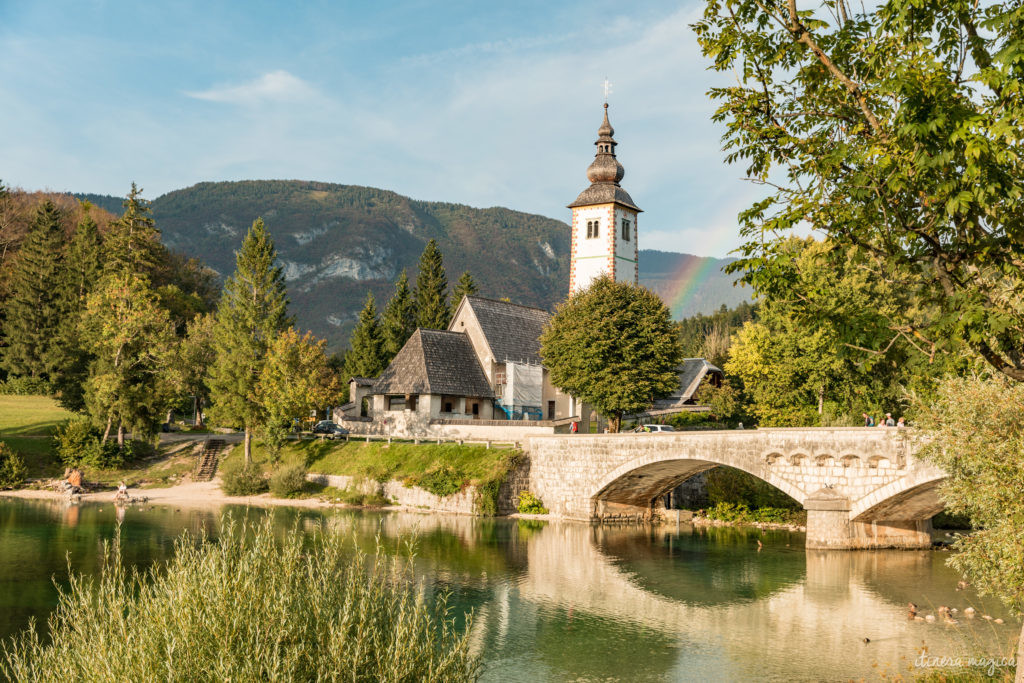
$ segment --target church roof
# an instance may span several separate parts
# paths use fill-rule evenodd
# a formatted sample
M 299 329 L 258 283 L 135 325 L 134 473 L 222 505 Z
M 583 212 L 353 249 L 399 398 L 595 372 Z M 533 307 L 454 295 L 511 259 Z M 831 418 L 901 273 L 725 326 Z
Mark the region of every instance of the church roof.
M 466 304 L 471 307 L 496 362 L 510 362 L 541 364 L 539 338 L 550 318 L 550 313 L 541 309 L 475 296 L 466 297 Z
M 608 119 L 608 104 L 604 103 L 604 119 L 598 131 L 598 138 L 595 144 L 597 148 L 594 160 L 587 169 L 587 178 L 592 184 L 579 195 L 569 208 L 599 204 L 617 203 L 640 212 L 630 196 L 619 184 L 625 174 L 624 167 L 616 158 L 615 149 L 618 143 L 613 138 L 614 131 Z
M 429 394 L 493 398 L 494 394 L 479 363 L 468 337 L 462 333 L 418 328 L 375 383 L 373 394 Z
M 643 211 L 636 206 L 629 194 L 616 183 L 603 182 L 594 183 L 580 194 L 567 208 L 599 204 L 614 203 L 620 204 L 639 212 Z

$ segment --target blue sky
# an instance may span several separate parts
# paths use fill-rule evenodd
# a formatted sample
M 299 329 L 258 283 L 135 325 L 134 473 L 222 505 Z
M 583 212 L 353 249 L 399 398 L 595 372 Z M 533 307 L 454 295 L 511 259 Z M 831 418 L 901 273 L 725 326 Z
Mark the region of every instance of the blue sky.
M 626 174 L 623 184 L 645 212 L 640 218 L 641 247 L 721 257 L 738 245 L 735 214 L 760 193 L 741 179 L 742 167 L 725 167 L 706 91 L 722 77 L 708 73 L 689 25 L 700 15 L 701 3 L 575 1 L 498 3 L 458 2 L 159 2 L 0 0 L 0 178 L 14 186 L 123 195 L 133 179 L 152 197 L 205 180 L 292 178 L 383 187 L 420 199 L 512 208 L 569 220 L 567 205 L 587 184 L 585 177 L 601 115 L 601 82 L 612 81 L 611 116 Z

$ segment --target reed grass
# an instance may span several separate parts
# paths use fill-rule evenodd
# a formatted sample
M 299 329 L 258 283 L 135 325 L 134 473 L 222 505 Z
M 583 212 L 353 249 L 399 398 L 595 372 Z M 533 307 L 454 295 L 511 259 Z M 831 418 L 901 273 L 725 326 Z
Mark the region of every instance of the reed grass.
M 479 661 L 469 650 L 468 629 L 457 629 L 443 595 L 427 601 L 423 587 L 413 580 L 408 561 L 388 556 L 379 546 L 375 555 L 360 554 L 354 543 L 322 529 L 308 535 L 295 530 L 278 540 L 268 521 L 251 527 L 225 519 L 219 539 L 183 535 L 176 543 L 175 557 L 165 566 L 144 572 L 125 569 L 115 544 L 106 549 L 104 566 L 96 578 L 74 575 L 49 620 L 49 642 L 33 626 L 4 645 L 0 671 L 12 681 L 314 681 L 470 681 L 478 677 Z

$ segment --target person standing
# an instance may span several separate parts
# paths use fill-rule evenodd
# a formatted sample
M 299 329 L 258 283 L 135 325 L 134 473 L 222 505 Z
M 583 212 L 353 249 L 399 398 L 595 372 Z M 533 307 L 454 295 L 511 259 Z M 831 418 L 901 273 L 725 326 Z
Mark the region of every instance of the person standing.
M 574 434 L 578 432 L 578 422 L 574 420 L 574 421 L 571 422 L 570 428 L 570 432 Z
M 897 425 L 891 414 L 887 412 L 885 415 L 885 421 L 884 423 L 886 427 L 893 427 Z

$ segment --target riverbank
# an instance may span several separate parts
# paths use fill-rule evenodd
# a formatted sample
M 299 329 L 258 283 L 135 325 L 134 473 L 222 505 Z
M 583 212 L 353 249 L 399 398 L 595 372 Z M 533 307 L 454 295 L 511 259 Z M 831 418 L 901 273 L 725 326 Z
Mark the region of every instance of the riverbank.
M 344 506 L 315 497 L 303 498 L 274 498 L 268 493 L 250 496 L 228 496 L 220 489 L 220 479 L 206 482 L 190 482 L 163 488 L 137 489 L 129 489 L 129 496 L 140 504 L 182 507 L 209 507 L 226 505 L 273 506 L 284 506 L 306 508 L 339 507 Z M 67 494 L 47 489 L 21 489 L 9 491 L 0 491 L 0 498 L 36 499 L 49 500 L 68 500 Z M 116 490 L 80 494 L 76 498 L 81 502 L 115 503 Z

